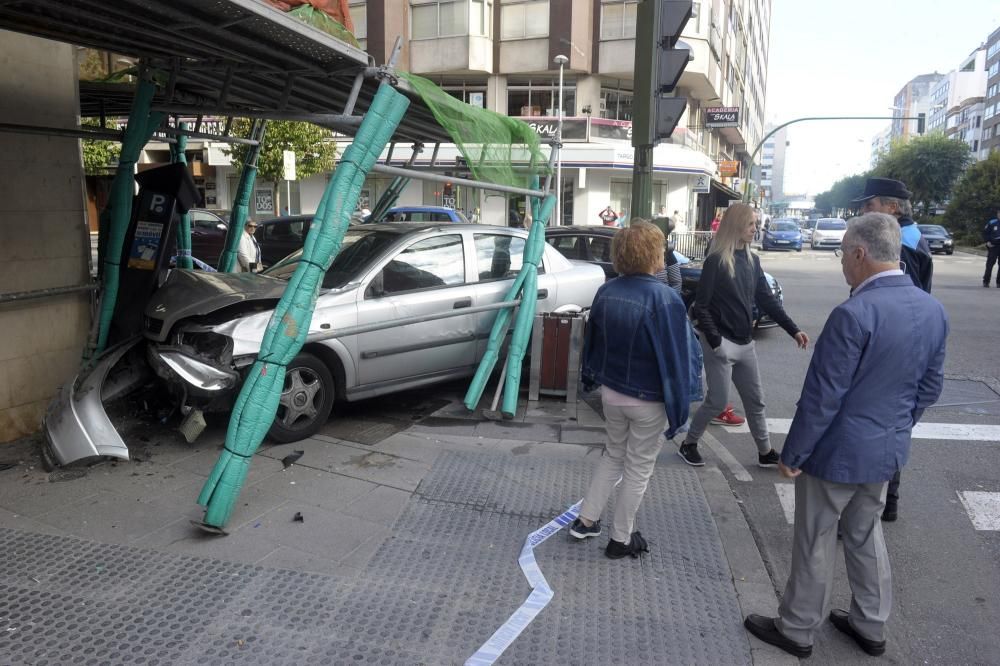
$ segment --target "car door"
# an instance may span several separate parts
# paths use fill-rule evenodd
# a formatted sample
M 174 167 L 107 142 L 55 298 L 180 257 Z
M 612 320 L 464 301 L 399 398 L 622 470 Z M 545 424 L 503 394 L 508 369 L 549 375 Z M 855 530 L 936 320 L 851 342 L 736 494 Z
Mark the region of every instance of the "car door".
M 305 238 L 310 226 L 310 220 L 306 218 L 287 218 L 268 221 L 262 224 L 262 228 L 257 230 L 258 240 L 260 244 L 262 260 L 265 266 L 270 266 L 289 254 L 303 247 Z
M 473 307 L 476 286 L 467 282 L 467 262 L 462 233 L 438 233 L 417 239 L 393 252 L 367 280 L 361 293 L 358 309 L 358 324 L 362 325 L 411 317 L 452 312 Z M 410 379 L 450 373 L 458 369 L 467 369 L 474 364 L 476 348 L 475 315 L 470 314 L 394 327 L 359 335 L 357 339 L 359 384 L 369 387 L 374 384 L 396 383 Z
M 192 256 L 212 266 L 216 267 L 224 246 L 228 226 L 221 218 L 207 211 L 191 210 L 191 228 Z
M 504 300 L 523 264 L 523 255 L 527 237 L 517 234 L 509 232 L 497 231 L 473 234 L 473 244 L 475 249 L 476 305 L 481 306 L 500 302 Z M 557 286 L 555 277 L 545 271 L 544 254 L 542 264 L 538 268 L 538 300 L 536 312 L 551 311 L 557 302 Z M 491 329 L 499 311 L 487 311 L 477 315 L 476 334 L 478 340 L 477 360 L 485 353 Z

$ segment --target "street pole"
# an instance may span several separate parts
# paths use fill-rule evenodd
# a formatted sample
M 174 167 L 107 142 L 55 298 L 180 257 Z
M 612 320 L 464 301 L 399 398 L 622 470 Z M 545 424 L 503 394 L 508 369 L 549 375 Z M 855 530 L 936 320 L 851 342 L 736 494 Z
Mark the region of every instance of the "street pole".
M 920 120 L 920 117 L 874 116 L 854 117 L 832 116 L 827 117 L 809 117 L 797 118 L 777 126 L 765 135 L 758 143 L 749 158 L 750 169 L 752 169 L 755 158 L 760 151 L 766 141 L 780 130 L 792 124 L 808 121 L 829 120 Z M 743 198 L 744 203 L 749 202 L 749 191 L 750 179 L 748 170 L 748 177 L 743 186 Z
M 554 58 L 553 62 L 559 65 L 558 110 L 558 115 L 555 148 L 557 150 L 556 169 L 556 214 L 554 218 L 553 226 L 561 226 L 563 218 L 562 197 L 562 180 L 561 176 L 562 164 L 562 138 L 564 98 L 563 99 L 564 71 L 564 67 L 569 61 L 569 57 L 562 55 L 558 55 Z

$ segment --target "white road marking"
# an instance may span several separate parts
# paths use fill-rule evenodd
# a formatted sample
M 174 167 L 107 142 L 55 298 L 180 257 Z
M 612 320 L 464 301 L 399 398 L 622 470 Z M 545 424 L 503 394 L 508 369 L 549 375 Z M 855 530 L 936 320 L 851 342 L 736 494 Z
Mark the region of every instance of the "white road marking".
M 958 496 L 966 510 L 974 527 L 978 531 L 1000 531 L 1000 492 L 964 491 L 957 491 Z
M 912 434 L 912 438 L 917 439 L 951 440 L 970 441 L 987 441 L 1000 442 L 1000 426 L 994 425 L 960 424 L 922 422 L 917 424 Z M 783 418 L 767 418 L 768 432 L 775 434 L 787 434 L 792 420 Z M 736 427 L 725 427 L 727 432 L 745 434 L 750 432 L 748 426 L 744 424 Z
M 738 481 L 751 482 L 753 479 L 749 473 L 729 451 L 715 438 L 707 430 L 702 437 L 702 441 L 718 456 Z
M 775 483 L 775 488 L 787 522 L 790 526 L 794 524 L 795 503 L 794 490 L 794 483 Z

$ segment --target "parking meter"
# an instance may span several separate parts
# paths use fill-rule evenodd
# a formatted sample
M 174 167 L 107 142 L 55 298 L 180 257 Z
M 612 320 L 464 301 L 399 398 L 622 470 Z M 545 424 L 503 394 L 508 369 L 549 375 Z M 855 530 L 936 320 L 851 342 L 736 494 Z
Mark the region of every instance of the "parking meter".
M 133 203 L 132 216 L 124 240 L 120 262 L 120 280 L 115 311 L 109 336 L 110 344 L 126 339 L 141 332 L 143 323 L 142 313 L 149 298 L 165 277 L 176 243 L 176 229 L 180 216 L 199 202 L 199 192 L 185 164 L 175 163 L 138 173 L 135 177 L 140 189 Z

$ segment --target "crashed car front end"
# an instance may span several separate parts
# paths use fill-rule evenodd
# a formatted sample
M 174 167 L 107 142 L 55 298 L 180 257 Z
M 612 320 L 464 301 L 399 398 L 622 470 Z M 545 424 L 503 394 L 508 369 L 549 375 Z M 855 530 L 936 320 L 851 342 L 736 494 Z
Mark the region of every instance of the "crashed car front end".
M 234 391 L 238 388 L 242 380 L 240 370 L 253 362 L 253 356 L 244 357 L 239 365 L 234 364 L 232 339 L 212 331 L 212 327 L 194 323 L 186 323 L 177 326 L 177 330 L 163 343 L 150 342 L 147 346 L 147 359 L 155 374 L 165 382 L 172 395 L 180 400 L 182 406 L 194 405 L 206 411 L 217 411 L 226 409 L 231 405 Z

